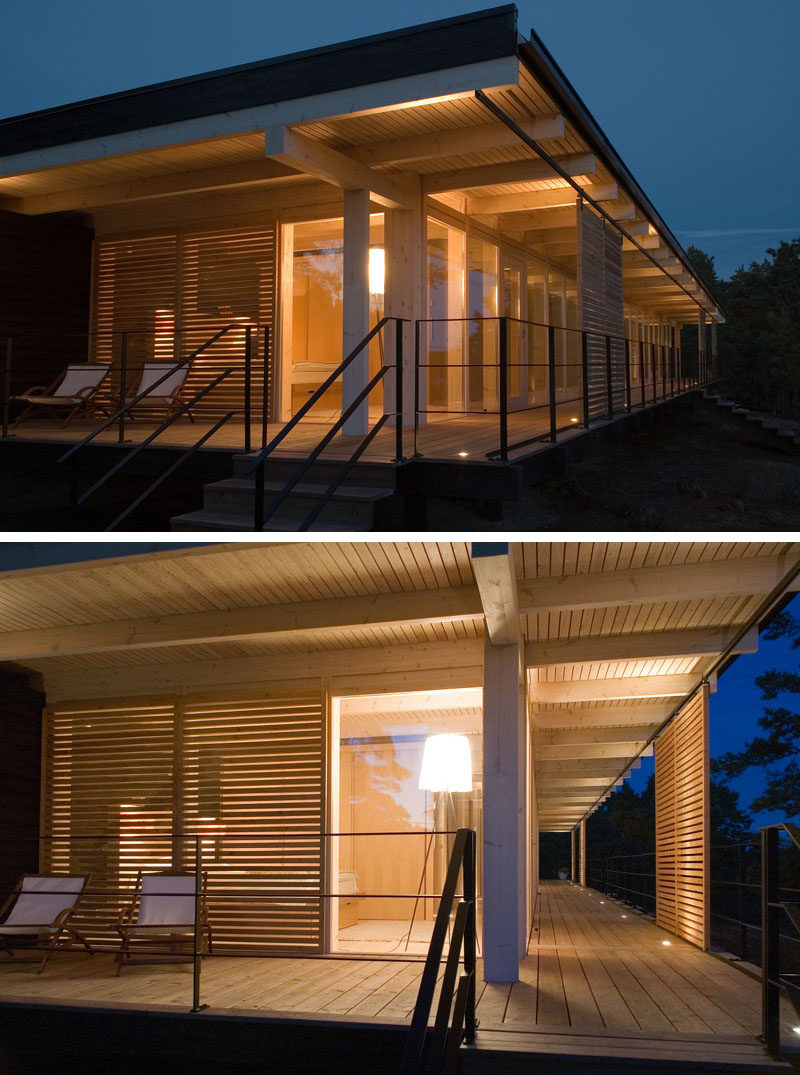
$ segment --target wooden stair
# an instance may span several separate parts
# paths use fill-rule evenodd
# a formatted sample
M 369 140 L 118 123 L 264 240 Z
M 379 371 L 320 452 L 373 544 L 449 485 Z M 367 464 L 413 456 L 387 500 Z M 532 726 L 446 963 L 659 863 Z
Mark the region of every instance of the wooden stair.
M 311 531 L 366 532 L 378 528 L 385 503 L 395 495 L 396 471 L 392 464 L 366 463 L 354 467 L 343 484 L 339 486 L 311 527 Z M 252 460 L 252 456 L 234 456 L 234 476 L 204 486 L 202 509 L 171 518 L 171 531 L 253 531 L 255 478 L 245 473 Z M 265 525 L 264 532 L 297 532 L 305 519 L 343 469 L 341 461 L 316 461 Z M 264 478 L 264 502 L 266 511 L 303 460 L 288 458 L 270 460 Z

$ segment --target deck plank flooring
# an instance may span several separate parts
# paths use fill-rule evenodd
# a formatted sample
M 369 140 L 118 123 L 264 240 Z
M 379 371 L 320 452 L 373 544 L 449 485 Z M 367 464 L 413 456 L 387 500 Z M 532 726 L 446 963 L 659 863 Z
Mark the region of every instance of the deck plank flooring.
M 620 1056 L 650 1048 L 660 1055 L 679 1043 L 687 1056 L 709 1055 L 710 1041 L 727 1055 L 749 1056 L 760 1029 L 760 983 L 730 965 L 664 932 L 650 920 L 597 893 L 566 883 L 542 883 L 529 947 L 520 969 L 520 981 L 514 985 L 483 983 L 480 961 L 477 993 L 481 1040 L 489 1042 L 498 1031 L 546 1052 L 569 1046 L 577 1052 L 599 1048 L 603 1041 Z M 218 957 L 204 961 L 201 982 L 202 1000 L 216 1010 L 242 1010 L 409 1022 L 419 986 L 423 963 L 413 960 Z M 191 1006 L 192 970 L 188 964 L 128 967 L 116 978 L 111 954 L 101 952 L 92 957 L 79 953 L 55 955 L 41 977 L 30 964 L 0 963 L 0 999 L 55 1002 L 60 999 L 90 1005 Z M 787 1004 L 782 1022 L 788 1041 L 793 1020 Z

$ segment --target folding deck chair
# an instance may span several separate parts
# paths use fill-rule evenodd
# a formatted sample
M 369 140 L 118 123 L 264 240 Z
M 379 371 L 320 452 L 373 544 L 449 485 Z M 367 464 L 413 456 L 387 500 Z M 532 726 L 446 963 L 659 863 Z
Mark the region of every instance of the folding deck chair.
M 185 962 L 192 959 L 194 954 L 178 955 L 176 949 L 181 945 L 192 945 L 193 954 L 195 915 L 195 874 L 178 872 L 144 873 L 140 870 L 131 903 L 123 910 L 115 927 L 121 936 L 120 949 L 115 958 L 117 963 L 117 976 L 121 973 L 123 964 L 132 962 L 151 963 Z M 206 877 L 203 873 L 201 909 L 201 933 L 204 950 L 210 953 L 212 949 L 212 934 L 208 919 L 205 895 Z M 138 943 L 148 954 L 143 958 L 134 957 L 132 947 Z M 158 949 L 168 945 L 172 952 L 166 953 Z
M 51 943 L 42 959 L 37 973 L 41 973 L 54 951 L 68 949 L 78 940 L 91 955 L 93 950 L 90 944 L 69 922 L 89 881 L 89 875 L 72 876 L 27 874 L 22 876 L 0 911 L 0 918 L 6 915 L 0 925 L 0 946 L 14 959 L 13 937 L 37 936 L 41 940 L 48 937 Z
M 167 373 L 170 375 L 129 412 L 130 418 L 134 417 L 133 411 L 140 407 L 166 408 L 167 418 L 183 404 L 182 394 L 184 385 L 189 372 L 190 363 L 179 367 L 171 367 L 165 363 L 145 362 L 141 369 L 139 384 L 132 393 L 126 393 L 126 404 L 145 391 Z M 191 422 L 195 422 L 190 410 L 185 411 Z
M 93 404 L 98 391 L 110 370 L 108 363 L 97 364 L 83 363 L 69 365 L 50 386 L 34 386 L 21 395 L 10 397 L 15 401 L 29 404 L 14 422 L 14 426 L 38 411 L 50 418 L 57 409 L 70 408 L 62 427 L 66 426 L 70 420 L 81 413 L 93 418 L 94 411 Z

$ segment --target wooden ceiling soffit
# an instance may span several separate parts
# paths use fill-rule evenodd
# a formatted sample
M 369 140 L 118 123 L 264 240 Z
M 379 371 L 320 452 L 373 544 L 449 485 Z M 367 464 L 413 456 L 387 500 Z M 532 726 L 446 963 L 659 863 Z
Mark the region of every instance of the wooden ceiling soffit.
M 531 211 L 554 208 L 575 207 L 576 201 L 576 193 L 573 187 L 566 184 L 559 178 L 558 182 L 564 184 L 553 189 L 497 195 L 471 197 L 466 200 L 466 211 L 468 215 L 490 215 Z M 590 184 L 585 187 L 586 193 L 597 201 L 617 201 L 619 194 L 617 183 L 607 184 Z
M 341 152 L 367 165 L 396 164 L 485 151 L 519 145 L 519 138 L 503 124 L 496 122 L 488 124 L 404 136 L 361 145 L 340 147 Z M 564 118 L 559 115 L 548 115 L 521 121 L 533 138 L 544 140 L 564 137 Z
M 527 159 L 516 162 L 485 165 L 429 174 L 422 177 L 423 193 L 434 194 L 452 190 L 469 189 L 554 178 L 556 174 L 545 161 L 533 159 Z M 573 176 L 594 174 L 596 166 L 594 155 L 583 153 L 554 158 L 562 169 Z
M 28 215 L 34 215 L 72 210 L 86 210 L 106 205 L 134 202 L 177 195 L 208 192 L 257 184 L 284 183 L 307 178 L 300 170 L 274 160 L 264 159 L 183 172 L 158 175 L 89 187 L 78 188 L 46 194 L 0 199 L 0 207 Z

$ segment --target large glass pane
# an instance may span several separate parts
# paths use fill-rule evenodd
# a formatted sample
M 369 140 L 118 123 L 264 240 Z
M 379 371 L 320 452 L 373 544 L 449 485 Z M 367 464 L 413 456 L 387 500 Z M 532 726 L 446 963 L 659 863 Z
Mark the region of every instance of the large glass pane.
M 529 363 L 528 368 L 528 389 L 530 400 L 538 405 L 546 401 L 547 358 L 547 314 L 545 280 L 545 267 L 537 262 L 529 260 L 527 268 L 527 284 L 528 318 L 533 324 L 529 327 L 528 340 Z
M 470 319 L 468 326 L 468 381 L 467 390 L 470 410 L 495 409 L 497 397 L 497 322 L 493 319 L 498 316 L 497 247 L 471 236 L 467 245 L 467 315 Z
M 412 696 L 403 696 L 404 712 L 378 699 L 342 699 L 339 746 L 338 852 L 332 865 L 339 898 L 334 946 L 341 952 L 424 954 L 428 946 L 452 842 L 453 829 L 468 826 L 480 833 L 482 793 L 482 712 L 479 704 L 439 711 L 413 711 Z M 467 770 L 473 789 L 449 792 L 430 789 L 431 783 L 423 773 L 423 758 L 429 763 L 429 738 L 442 733 L 464 737 L 468 746 Z
M 428 273 L 428 342 L 427 354 L 428 374 L 428 409 L 450 411 L 463 410 L 463 368 L 464 310 L 464 234 L 434 220 L 429 220 L 427 247 Z
M 521 395 L 523 353 L 522 346 L 522 326 L 520 322 L 522 318 L 522 287 L 523 269 L 519 266 L 505 265 L 503 269 L 503 314 L 512 320 L 508 322 L 508 395 L 515 398 Z

